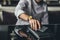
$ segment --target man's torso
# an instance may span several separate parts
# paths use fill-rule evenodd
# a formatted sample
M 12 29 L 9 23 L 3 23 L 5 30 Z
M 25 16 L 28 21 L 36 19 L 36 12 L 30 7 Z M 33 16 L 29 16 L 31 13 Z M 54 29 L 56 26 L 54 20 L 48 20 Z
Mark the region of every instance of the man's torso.
M 47 19 L 48 19 L 48 14 L 46 13 L 46 4 L 45 4 L 41 7 L 41 5 L 38 5 L 34 0 L 32 0 L 33 1 L 33 3 L 31 2 L 31 0 L 26 0 L 27 2 L 26 4 L 27 4 L 27 7 L 26 10 L 27 10 L 27 14 L 29 14 L 29 15 L 37 15 L 37 14 L 41 14 L 45 12 L 45 14 L 43 15 L 42 20 L 42 22 L 47 24 L 48 23 L 48 20 Z M 19 18 L 17 22 L 16 25 L 29 25 L 29 22 L 20 19 Z M 46 21 L 44 20 L 45 19 L 44 16 L 47 16 L 46 18 L 47 18 Z M 33 8 L 32 8 L 32 5 L 31 4 L 33 4 Z M 33 11 L 33 8 L 34 8 L 34 11 Z M 36 11 L 34 12 L 34 11 Z M 36 12 L 36 13 L 35 12 Z M 44 22 L 43 21 L 44 21 Z

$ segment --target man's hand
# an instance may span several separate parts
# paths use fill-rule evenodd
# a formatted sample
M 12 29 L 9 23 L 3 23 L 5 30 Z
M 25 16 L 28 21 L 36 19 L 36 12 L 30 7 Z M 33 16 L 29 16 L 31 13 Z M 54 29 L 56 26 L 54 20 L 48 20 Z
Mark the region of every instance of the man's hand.
M 30 16 L 24 13 L 23 12 L 20 16 L 19 14 L 19 18 L 23 19 L 24 20 L 29 21 L 30 24 L 32 29 L 35 30 L 40 29 L 41 24 L 40 23 L 38 20 L 32 18 L 32 16 Z
M 29 22 L 31 26 L 31 27 L 33 30 L 37 30 L 40 29 L 41 26 L 39 21 L 35 19 L 30 19 Z

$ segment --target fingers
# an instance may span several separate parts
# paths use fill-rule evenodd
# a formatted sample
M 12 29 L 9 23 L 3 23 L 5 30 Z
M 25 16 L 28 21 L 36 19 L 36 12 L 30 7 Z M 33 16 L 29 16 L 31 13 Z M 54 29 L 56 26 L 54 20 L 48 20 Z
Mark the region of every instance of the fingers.
M 32 24 L 32 29 L 35 30 L 37 30 L 37 22 L 36 24 L 37 21 L 35 19 L 33 22 L 32 20 L 31 26 Z
M 33 25 L 32 21 L 29 21 L 31 27 L 32 29 Z
M 40 25 L 39 21 L 34 19 L 35 20 L 31 20 L 29 21 L 32 29 L 35 30 L 36 30 L 40 29 Z
M 35 25 L 34 20 L 31 20 L 30 23 L 32 29 L 35 30 Z
M 39 21 L 37 20 L 38 27 L 40 30 L 41 25 Z
M 31 29 L 32 27 L 33 26 L 31 22 L 30 23 Z
M 33 21 L 32 24 L 32 26 L 33 24 L 32 29 L 35 30 L 35 25 Z
M 37 21 L 35 19 L 34 25 L 35 23 L 34 29 L 37 30 Z

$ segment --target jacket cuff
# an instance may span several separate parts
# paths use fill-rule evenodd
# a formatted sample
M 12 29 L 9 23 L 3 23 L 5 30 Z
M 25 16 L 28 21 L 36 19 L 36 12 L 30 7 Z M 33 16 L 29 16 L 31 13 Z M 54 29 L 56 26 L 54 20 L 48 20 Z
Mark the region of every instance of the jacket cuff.
M 17 17 L 23 13 L 26 13 L 24 11 L 20 10 L 16 13 L 18 14 L 16 16 L 18 20 L 19 18 L 20 17 Z

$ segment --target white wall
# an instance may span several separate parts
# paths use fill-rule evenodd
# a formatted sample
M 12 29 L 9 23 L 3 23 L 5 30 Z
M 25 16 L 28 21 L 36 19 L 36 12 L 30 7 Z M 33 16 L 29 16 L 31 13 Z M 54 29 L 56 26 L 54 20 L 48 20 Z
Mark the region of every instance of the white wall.
M 1 3 L 0 5 L 0 18 L 3 22 L 2 10 L 1 9 Z

